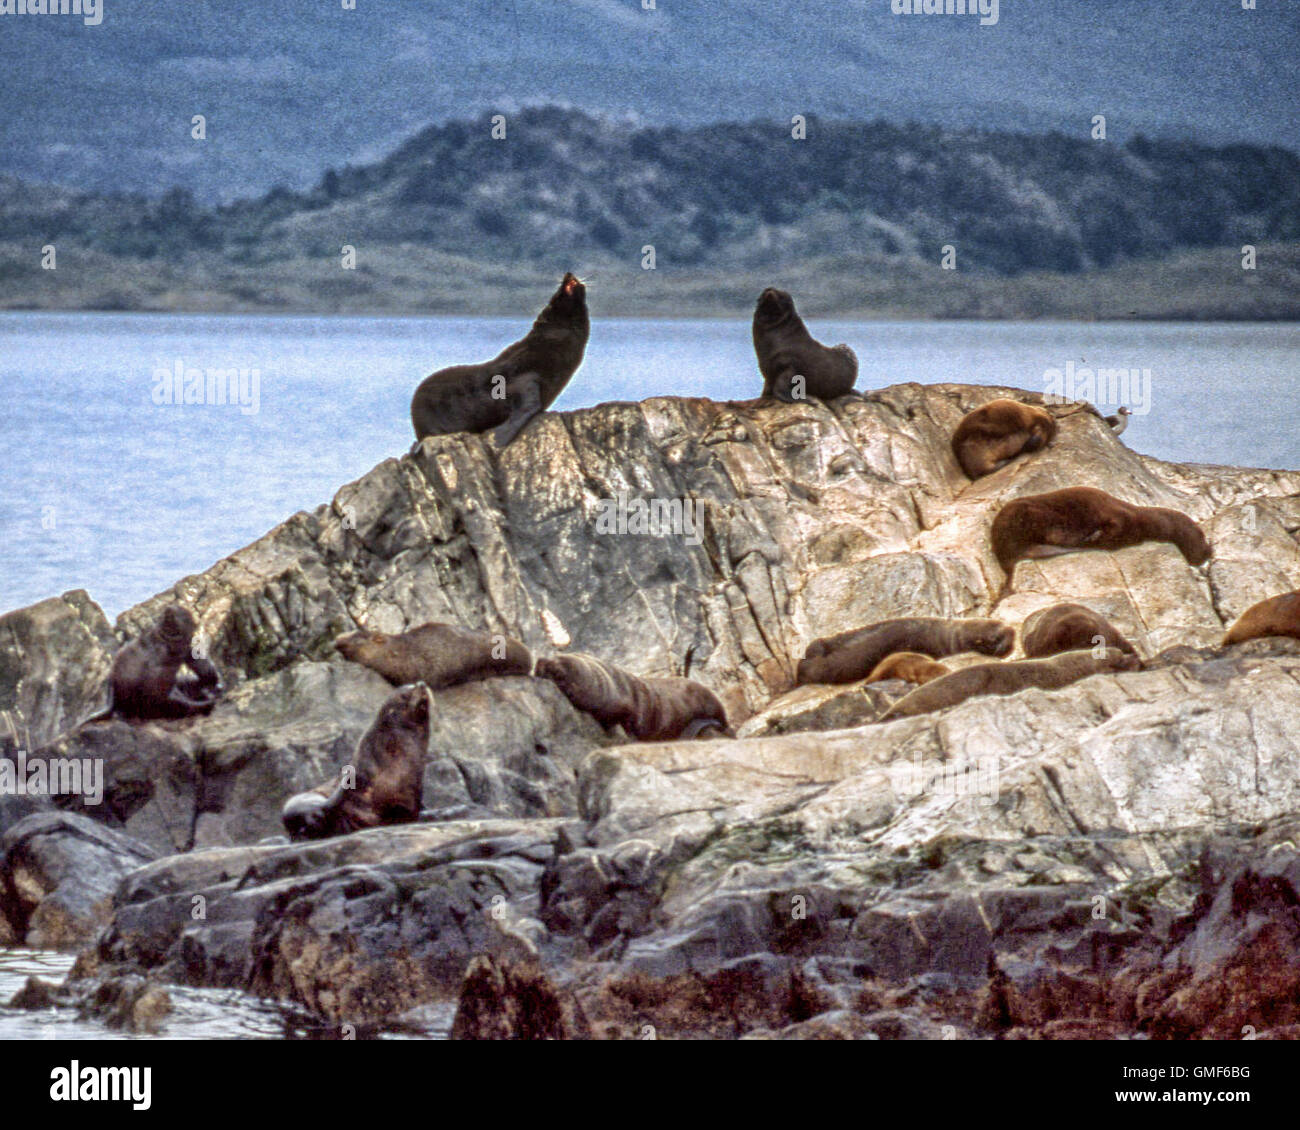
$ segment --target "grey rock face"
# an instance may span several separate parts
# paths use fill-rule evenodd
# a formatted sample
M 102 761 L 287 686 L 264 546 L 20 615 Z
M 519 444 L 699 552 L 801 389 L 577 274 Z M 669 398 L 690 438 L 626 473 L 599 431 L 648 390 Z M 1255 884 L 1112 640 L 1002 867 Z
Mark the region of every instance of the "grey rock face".
M 368 1020 L 455 995 L 471 957 L 488 951 L 527 965 L 566 1002 L 576 999 L 595 1036 L 642 1032 L 794 1038 L 931 1038 L 936 1014 L 959 1035 L 1199 1034 L 1213 1031 L 1203 987 L 1255 957 L 1285 965 L 1289 873 L 1257 858 L 1300 815 L 1300 648 L 1291 640 L 1218 648 L 1226 624 L 1259 599 L 1300 585 L 1300 473 L 1162 464 L 1132 452 L 1090 411 L 1064 416 L 1054 444 L 973 483 L 958 470 L 947 439 L 965 412 L 1012 389 L 904 385 L 826 405 L 657 400 L 543 416 L 503 454 L 479 436 L 439 436 L 344 488 L 327 508 L 294 517 L 256 543 L 121 617 L 127 635 L 175 599 L 194 609 L 234 687 L 208 718 L 129 729 L 112 723 L 58 738 L 51 749 L 95 749 L 112 767 L 115 803 L 91 815 L 171 854 L 126 875 L 85 969 L 153 973 L 191 983 L 247 986 L 337 1020 Z M 631 745 L 573 710 L 550 683 L 501 678 L 437 692 L 422 823 L 306 845 L 277 845 L 279 804 L 341 768 L 390 687 L 330 652 L 333 635 L 360 626 L 396 632 L 433 618 L 509 633 L 542 654 L 573 647 L 647 675 L 689 673 L 724 699 L 742 740 Z M 875 724 L 905 683 L 793 688 L 794 668 L 809 640 L 894 616 L 993 616 L 1016 626 L 1037 609 L 1070 600 L 1091 606 L 1135 644 L 1148 669 L 1089 677 L 1061 690 L 977 698 L 927 716 Z M 1162 542 L 1023 562 L 1007 599 L 986 530 L 1006 500 L 1084 483 L 1137 504 L 1178 507 L 1204 526 L 1215 555 L 1199 570 Z M 700 537 L 597 533 L 605 502 L 621 495 L 700 502 Z M 514 984 L 501 969 L 480 968 L 474 1031 L 498 1031 L 484 1000 L 513 1016 L 534 975 Z M 1282 974 L 1233 984 L 1232 1017 L 1290 990 Z M 1140 989 L 1166 1012 L 1106 1011 Z M 1205 887 L 1201 862 L 1211 845 L 1230 860 Z M 65 681 L 56 663 L 30 685 Z M 1151 977 L 1184 978 L 1162 997 Z M 1234 889 L 1254 891 L 1244 919 Z

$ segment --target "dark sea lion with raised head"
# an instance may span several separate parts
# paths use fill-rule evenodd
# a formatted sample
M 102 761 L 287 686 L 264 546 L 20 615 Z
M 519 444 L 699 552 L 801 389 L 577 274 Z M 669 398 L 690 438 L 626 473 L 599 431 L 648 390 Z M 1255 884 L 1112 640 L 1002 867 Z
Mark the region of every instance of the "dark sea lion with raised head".
M 1300 589 L 1268 598 L 1248 608 L 1231 626 L 1223 638 L 1222 645 L 1229 645 L 1256 638 L 1275 637 L 1287 637 L 1300 639 Z
M 830 637 L 820 638 L 809 644 L 797 669 L 796 685 L 849 683 L 867 678 L 882 660 L 894 652 L 911 651 L 937 659 L 965 652 L 1002 656 L 1012 652 L 1015 639 L 1014 629 L 998 620 L 913 617 L 882 621 Z
M 920 715 L 953 706 L 977 696 L 988 695 L 1009 695 L 1031 687 L 1049 690 L 1059 689 L 1094 674 L 1138 670 L 1141 666 L 1140 660 L 1115 648 L 1108 648 L 1099 653 L 1090 649 L 1066 652 L 1050 658 L 977 664 L 956 671 L 926 684 L 895 702 L 877 721 L 883 722 Z
M 568 273 L 525 337 L 504 349 L 496 358 L 480 364 L 458 365 L 435 372 L 419 385 L 412 399 L 411 414 L 417 445 L 424 437 L 465 431 L 477 433 L 493 429 L 498 446 L 505 448 L 533 418 L 553 403 L 582 362 L 590 330 L 584 285 L 575 275 Z
M 114 658 L 109 676 L 108 705 L 85 722 L 100 721 L 114 715 L 127 719 L 157 719 L 180 718 L 211 711 L 224 690 L 219 672 L 206 657 L 195 655 L 191 647 L 196 625 L 193 615 L 181 605 L 173 604 L 166 607 L 156 624 L 125 645 Z
M 1091 609 L 1076 603 L 1064 603 L 1039 610 L 1026 619 L 1021 628 L 1021 636 L 1024 653 L 1029 658 L 1043 658 L 1069 651 L 1092 648 L 1112 647 L 1132 656 L 1137 654 L 1133 645 L 1103 617 Z
M 432 690 L 493 677 L 531 674 L 534 660 L 531 651 L 522 643 L 506 635 L 466 629 L 447 623 L 431 622 L 398 634 L 361 630 L 342 635 L 334 641 L 334 647 L 347 659 L 375 670 L 396 687 L 422 682 Z
M 418 818 L 422 804 L 422 782 L 429 742 L 432 702 L 428 688 L 422 682 L 396 690 L 385 702 L 359 743 L 350 767 L 352 780 L 347 780 L 347 769 L 317 788 L 291 797 L 282 808 L 281 821 L 292 840 L 319 839 L 383 825 L 410 823 Z
M 1057 434 L 1058 424 L 1053 415 L 1044 409 L 1007 398 L 997 398 L 964 415 L 951 439 L 952 449 L 964 473 L 973 480 L 991 473 L 1021 455 L 1041 450 L 1051 443 Z
M 1042 558 L 1079 550 L 1096 549 L 1115 550 L 1154 540 L 1173 543 L 1192 566 L 1199 566 L 1211 557 L 1211 546 L 1199 526 L 1179 510 L 1133 505 L 1093 487 L 1073 487 L 1012 500 L 1002 507 L 991 524 L 990 535 L 993 551 L 1006 576 L 1002 594 L 1011 589 L 1015 564 L 1022 558 Z
M 814 340 L 796 311 L 793 299 L 787 292 L 769 286 L 759 297 L 753 318 L 752 335 L 760 371 L 764 379 L 762 397 L 774 397 L 786 403 L 811 398 L 826 400 L 842 396 L 852 391 L 858 373 L 858 361 L 852 349 L 844 344 L 828 347 Z
M 588 655 L 575 653 L 537 660 L 536 675 L 553 681 L 574 707 L 589 714 L 604 726 L 620 725 L 637 741 L 664 741 L 693 738 L 708 734 L 731 735 L 724 706 L 712 691 L 691 679 L 676 677 L 641 677 Z

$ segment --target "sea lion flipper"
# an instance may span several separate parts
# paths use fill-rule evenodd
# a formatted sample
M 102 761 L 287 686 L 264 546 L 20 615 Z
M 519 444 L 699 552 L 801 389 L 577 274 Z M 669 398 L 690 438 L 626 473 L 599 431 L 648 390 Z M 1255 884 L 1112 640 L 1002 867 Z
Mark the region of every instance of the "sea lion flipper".
M 530 371 L 516 379 L 520 386 L 513 409 L 509 418 L 493 431 L 499 449 L 507 447 L 531 420 L 542 411 L 539 374 Z
M 783 403 L 795 403 L 797 399 L 793 396 L 792 387 L 793 380 L 796 374 L 792 367 L 778 372 L 771 383 L 771 395 Z

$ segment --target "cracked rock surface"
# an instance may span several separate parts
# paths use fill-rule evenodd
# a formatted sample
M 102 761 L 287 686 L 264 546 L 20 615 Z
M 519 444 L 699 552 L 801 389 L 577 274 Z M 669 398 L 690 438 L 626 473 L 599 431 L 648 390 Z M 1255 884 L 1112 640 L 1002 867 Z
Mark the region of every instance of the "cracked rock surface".
M 201 574 L 123 614 L 114 633 L 83 593 L 0 617 L 0 707 L 41 754 L 104 758 L 107 789 L 100 807 L 10 797 L 0 804 L 0 835 L 29 845 L 22 820 L 76 820 L 121 836 L 109 910 L 87 910 L 76 977 L 148 975 L 246 989 L 342 1022 L 369 1023 L 457 995 L 474 959 L 456 1032 L 467 1037 L 1032 1038 L 1223 1037 L 1250 1025 L 1263 1039 L 1296 1034 L 1300 960 L 1300 742 L 1300 643 L 1273 639 L 1219 649 L 1224 627 L 1257 600 L 1300 586 L 1300 473 L 1159 463 L 1127 449 L 1092 412 L 1064 415 L 1054 444 L 973 483 L 958 468 L 947 441 L 962 414 L 996 396 L 1041 397 L 1005 388 L 903 385 L 826 404 L 725 403 L 672 398 L 543 415 L 504 453 L 480 436 L 432 437 Z M 437 691 L 422 823 L 296 846 L 277 841 L 279 804 L 343 766 L 389 689 L 380 677 L 333 654 L 332 638 L 360 626 L 393 633 L 434 618 L 513 635 L 542 655 L 580 649 L 644 675 L 690 674 L 723 698 L 739 739 L 636 745 L 574 710 L 549 682 L 519 676 Z M 1094 676 L 1063 689 L 975 699 L 924 717 L 875 722 L 906 684 L 794 687 L 794 669 L 808 641 L 894 616 L 994 616 L 1018 627 L 1034 610 L 1067 600 L 1090 605 L 1136 645 L 1147 669 Z M 1006 500 L 1074 485 L 1096 486 L 1132 503 L 1179 508 L 1203 526 L 1215 555 L 1199 570 L 1162 542 L 1023 562 L 1004 601 L 987 525 Z M 232 689 L 209 717 L 182 722 L 68 728 L 93 703 L 114 649 L 175 599 L 192 608 Z M 603 504 L 619 497 L 698 501 L 703 524 L 674 537 L 596 533 Z M 21 942 L 51 885 L 30 883 L 4 928 Z

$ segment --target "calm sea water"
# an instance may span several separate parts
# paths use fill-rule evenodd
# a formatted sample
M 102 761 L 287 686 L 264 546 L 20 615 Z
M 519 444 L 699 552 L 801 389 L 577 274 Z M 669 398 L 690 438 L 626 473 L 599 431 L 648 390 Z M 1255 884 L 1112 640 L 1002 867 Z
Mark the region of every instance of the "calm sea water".
M 281 317 L 71 314 L 0 314 L 0 376 L 9 404 L 0 426 L 0 612 L 81 586 L 112 615 L 247 544 L 293 513 L 330 500 L 337 488 L 412 445 L 408 400 L 419 379 L 445 364 L 486 359 L 527 329 L 527 319 Z M 1295 403 L 1300 366 L 1300 325 L 818 322 L 810 327 L 821 340 L 849 342 L 860 356 L 862 391 L 904 381 L 1002 384 L 1045 392 L 1045 372 L 1068 366 L 1150 370 L 1150 412 L 1133 417 L 1124 438 L 1134 449 L 1167 459 L 1300 469 Z M 584 365 L 554 407 L 562 409 L 670 394 L 744 400 L 760 388 L 746 321 L 646 321 L 597 319 Z M 156 404 L 160 370 L 172 372 L 180 369 L 245 369 L 247 394 L 257 390 L 256 407 Z

